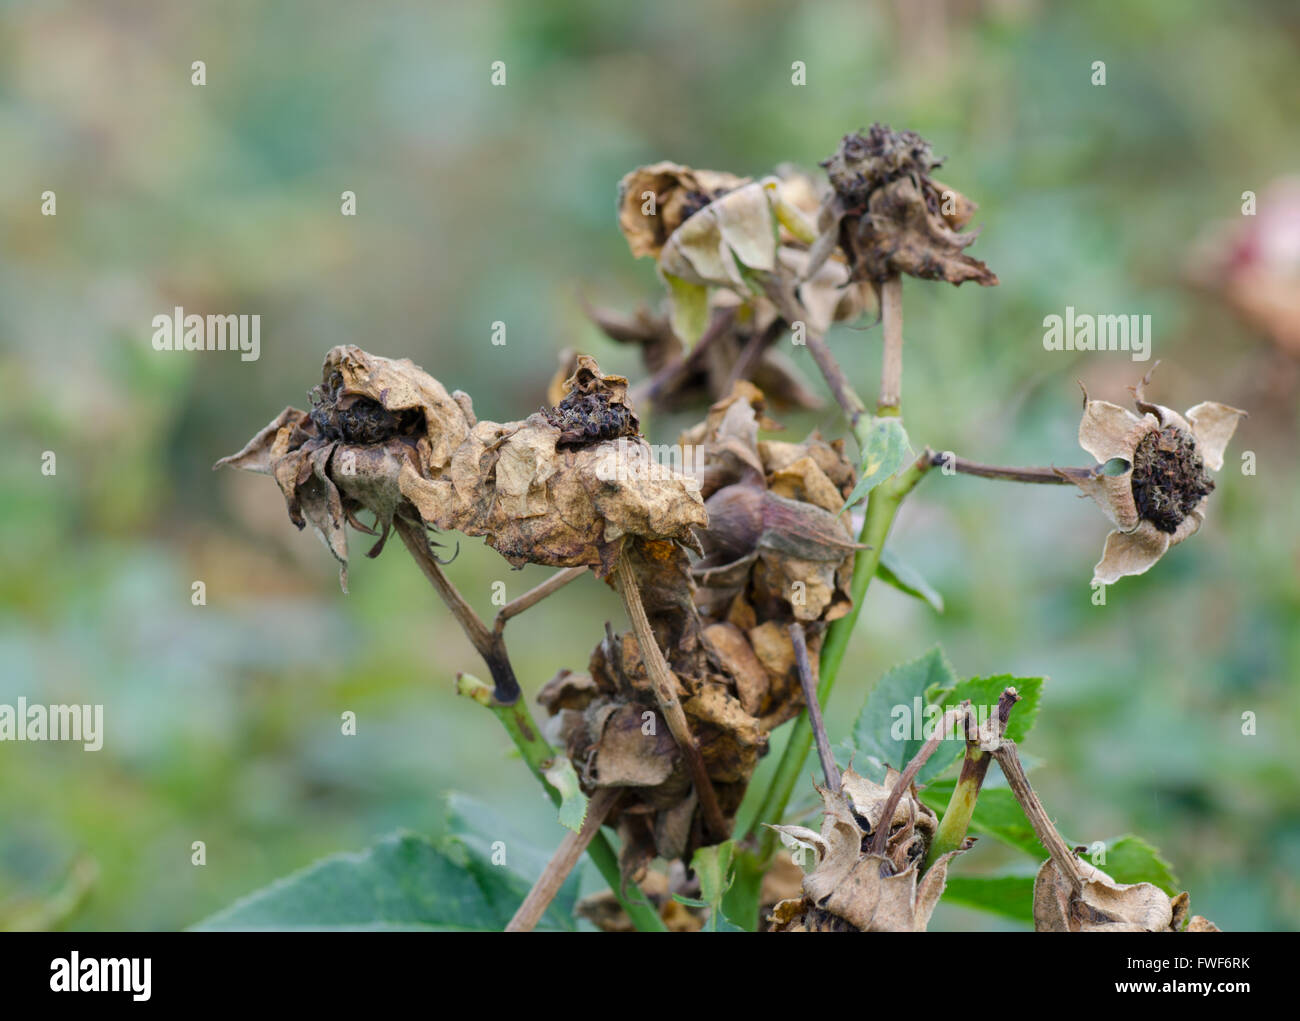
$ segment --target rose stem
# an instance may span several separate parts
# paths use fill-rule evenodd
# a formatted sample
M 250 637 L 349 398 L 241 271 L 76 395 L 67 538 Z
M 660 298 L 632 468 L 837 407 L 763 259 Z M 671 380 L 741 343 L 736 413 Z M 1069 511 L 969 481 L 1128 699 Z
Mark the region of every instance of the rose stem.
M 677 695 L 677 682 L 664 657 L 646 615 L 633 569 L 625 549 L 620 552 L 614 575 L 616 586 L 622 598 L 661 711 L 682 753 L 694 783 L 706 829 L 718 840 L 726 839 L 727 828 L 701 754 Z
M 970 708 L 970 700 L 964 700 L 960 706 L 948 710 L 944 715 L 936 731 L 914 756 L 896 782 L 885 803 L 870 845 L 871 854 L 882 855 L 886 852 L 894 813 L 904 792 L 909 789 L 924 764 L 948 735 L 950 730 L 958 721 L 967 719 Z
M 881 315 L 884 340 L 879 398 L 877 408 L 877 415 L 900 415 L 903 340 L 902 293 L 901 275 L 895 274 L 884 280 L 881 286 Z
M 967 737 L 962 768 L 958 780 L 931 844 L 922 871 L 928 870 L 943 854 L 959 849 L 964 843 L 980 791 L 992 759 L 992 753 L 980 748 L 981 741 L 1000 741 L 1012 709 L 1021 696 L 1012 688 L 1006 688 L 1000 696 L 990 734 L 982 735 L 971 725 L 973 720 L 968 716 Z
M 395 525 L 404 544 L 459 624 L 487 666 L 494 681 L 496 699 L 503 704 L 511 704 L 519 699 L 520 691 L 501 633 L 490 631 L 446 576 L 429 548 L 427 533 L 424 526 L 398 517 Z
M 543 763 L 554 757 L 554 751 L 541 736 L 524 700 L 519 698 L 519 689 L 502 635 L 492 634 L 446 576 L 430 550 L 425 526 L 398 518 L 395 522 L 399 535 L 426 577 L 447 605 L 486 664 L 495 682 L 494 691 L 478 681 L 479 691 L 465 691 L 463 681 L 457 689 L 493 710 L 554 803 L 559 804 L 562 796 L 543 777 Z M 587 851 L 638 930 L 655 931 L 665 928 L 657 913 L 630 883 L 624 886 L 616 854 L 602 834 L 593 840 Z M 513 698 L 500 698 L 502 691 L 509 693 L 513 687 Z
M 774 344 L 788 327 L 788 323 L 778 315 L 761 333 L 755 332 L 746 343 L 732 367 L 720 393 L 712 396 L 719 399 L 730 395 L 738 381 L 750 378 L 765 352 Z
M 983 464 L 957 457 L 949 452 L 929 452 L 932 465 L 947 471 L 986 478 L 1032 484 L 1070 485 L 1079 480 L 1095 478 L 1100 468 L 1070 467 L 1065 468 L 1047 467 L 1006 467 Z
M 562 799 L 560 793 L 545 779 L 544 771 L 557 754 L 543 736 L 523 699 L 512 705 L 503 705 L 494 699 L 491 686 L 469 674 L 460 674 L 457 678 L 457 692 L 484 706 L 496 716 L 516 746 L 529 769 L 542 785 L 551 801 L 558 807 Z M 623 883 L 617 855 L 603 834 L 597 834 L 591 839 L 587 852 L 636 928 L 641 931 L 664 931 L 666 927 L 657 913 L 634 883 Z
M 615 789 L 601 789 L 590 799 L 583 824 L 577 833 L 568 833 L 506 927 L 505 932 L 528 932 L 533 930 L 591 841 L 598 834 L 605 817 L 623 792 Z
M 875 573 L 898 507 L 932 465 L 927 453 L 907 468 L 874 488 L 869 495 L 859 541 L 867 547 L 856 552 L 850 590 L 852 604 L 848 613 L 830 626 L 820 657 L 819 703 L 826 706 L 865 597 L 866 592 Z M 758 821 L 780 822 L 814 738 L 807 713 L 799 715 L 763 802 L 746 829 L 746 833 Z M 852 425 L 860 449 L 865 449 L 866 433 L 871 420 L 862 401 L 855 392 L 823 340 L 810 330 L 807 335 L 808 345 L 831 390 Z M 883 328 L 887 338 L 894 337 L 899 345 L 902 337 L 902 306 L 898 301 L 882 301 Z M 777 834 L 771 829 L 764 832 L 759 853 L 760 861 L 769 861 L 777 846 Z M 899 406 L 893 407 L 892 414 L 902 414 Z M 882 365 L 882 380 L 887 375 Z
M 493 629 L 493 635 L 501 635 L 507 621 L 523 612 L 588 571 L 587 566 L 561 569 L 552 574 L 547 580 L 503 606 L 496 616 Z
M 1060 872 L 1068 879 L 1076 894 L 1082 890 L 1082 878 L 1075 855 L 1059 834 L 1030 784 L 1019 760 L 1014 742 L 1003 741 L 994 755 L 1012 791 L 1044 848 L 1048 851 Z
M 802 688 L 827 786 L 831 791 L 839 792 L 841 784 L 840 775 L 829 745 L 817 696 L 817 687 L 809 657 L 803 623 L 797 622 L 788 625 Z
M 710 324 L 686 356 L 663 367 L 651 377 L 633 386 L 627 396 L 627 403 L 635 407 L 645 403 L 653 403 L 662 391 L 668 388 L 683 376 L 698 369 L 702 364 L 704 356 L 713 345 L 727 333 L 735 318 L 735 309 L 718 309 L 714 313 Z

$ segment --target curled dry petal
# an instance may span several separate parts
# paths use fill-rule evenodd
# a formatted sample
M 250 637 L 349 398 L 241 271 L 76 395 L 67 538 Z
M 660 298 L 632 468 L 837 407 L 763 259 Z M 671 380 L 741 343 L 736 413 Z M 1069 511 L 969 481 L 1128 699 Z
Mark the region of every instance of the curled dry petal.
M 686 220 L 716 198 L 746 183 L 748 179 L 723 172 L 695 169 L 666 161 L 634 169 L 623 177 L 618 188 L 619 225 L 635 257 L 658 256 L 669 236 Z
M 851 279 L 879 283 L 900 273 L 958 284 L 971 280 L 986 286 L 998 283 L 996 275 L 982 262 L 963 252 L 977 239 L 977 232 L 961 233 L 977 207 L 970 199 L 930 178 L 930 172 L 940 165 L 925 140 L 911 131 L 896 132 L 877 123 L 865 134 L 846 134 L 836 152 L 822 163 L 836 195 L 824 207 L 819 223 L 824 235 L 836 237 L 852 268 Z
M 774 931 L 924 931 L 944 889 L 947 866 L 959 850 L 941 856 L 922 876 L 920 869 L 936 827 L 936 816 L 909 791 L 900 798 L 891 821 L 886 853 L 879 855 L 863 852 L 876 828 L 883 825 L 882 814 L 898 774 L 890 769 L 882 787 L 848 769 L 844 773 L 840 792 L 818 787 L 824 801 L 821 833 L 799 826 L 773 826 L 785 840 L 811 849 L 817 856 L 816 866 L 804 878 L 801 898 L 790 899 L 775 905 L 771 918 Z
M 1053 859 L 1048 859 L 1040 869 L 1034 884 L 1033 911 L 1035 932 L 1180 932 L 1187 915 L 1189 898 L 1186 892 L 1172 898 L 1152 883 L 1121 884 L 1102 871 L 1079 858 L 1074 861 L 1081 881 L 1078 890 Z M 1213 924 L 1201 919 L 1187 931 L 1217 931 Z
M 668 540 L 695 546 L 694 529 L 708 521 L 694 480 L 668 470 L 644 472 L 651 459 L 626 400 L 626 379 L 602 375 L 592 359 L 580 358 L 569 388 L 572 401 L 519 422 L 476 421 L 468 395 L 448 392 L 442 384 L 409 361 L 380 358 L 351 345 L 331 349 L 325 360 L 319 399 L 311 414 L 288 408 L 237 454 L 217 463 L 273 475 L 283 490 L 291 520 L 301 528 L 310 523 L 340 563 L 345 588 L 348 553 L 345 526 L 363 508 L 373 513 L 385 536 L 396 515 L 437 528 L 482 537 L 514 565 L 592 566 L 601 574 L 609 573 L 625 539 Z

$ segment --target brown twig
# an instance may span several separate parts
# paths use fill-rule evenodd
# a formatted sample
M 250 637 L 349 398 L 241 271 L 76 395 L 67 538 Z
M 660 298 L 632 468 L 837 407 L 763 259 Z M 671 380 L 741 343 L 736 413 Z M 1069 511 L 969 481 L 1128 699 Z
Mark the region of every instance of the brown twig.
M 865 404 L 853 388 L 842 368 L 834 357 L 824 337 L 818 332 L 809 327 L 805 336 L 805 343 L 836 401 L 840 406 L 851 426 L 855 426 L 867 411 Z
M 902 297 L 901 275 L 896 274 L 887 278 L 881 285 L 881 316 L 884 339 L 880 388 L 877 413 L 897 414 L 901 401 L 901 387 L 903 340 Z
M 953 472 L 986 478 L 1032 484 L 1070 485 L 1078 481 L 1096 478 L 1100 467 L 1007 467 L 982 464 L 958 457 L 948 452 L 931 452 L 931 464 L 947 472 Z
M 731 369 L 721 392 L 717 397 L 722 398 L 731 394 L 737 382 L 744 379 L 749 379 L 766 351 L 776 342 L 788 327 L 788 323 L 778 315 L 762 332 L 755 332 L 745 344 Z
M 677 682 L 663 655 L 649 622 L 626 550 L 622 550 L 614 574 L 614 581 L 623 601 L 661 711 L 681 751 L 695 786 L 705 827 L 718 841 L 727 836 L 727 825 L 722 815 L 715 791 L 677 695 Z
M 946 738 L 957 721 L 965 719 L 970 709 L 970 700 L 965 700 L 961 705 L 948 710 L 944 715 L 937 730 L 915 755 L 900 776 L 886 801 L 871 843 L 871 853 L 882 856 L 887 848 L 894 813 L 904 793 L 911 786 L 923 765 Z
M 395 519 L 395 526 L 404 544 L 422 571 L 449 609 L 489 669 L 494 682 L 494 698 L 503 705 L 512 705 L 522 694 L 500 631 L 490 631 L 476 613 L 442 571 L 441 566 L 430 550 L 426 529 L 423 525 L 399 517 Z
M 493 635 L 501 635 L 507 621 L 523 612 L 588 571 L 587 566 L 558 569 L 550 578 L 503 606 L 496 616 L 493 629 Z
M 504 930 L 508 932 L 528 932 L 534 929 L 588 846 L 622 793 L 619 789 L 601 789 L 589 800 L 583 824 L 577 833 L 567 833 L 546 867 Z
M 699 369 L 704 357 L 712 346 L 727 333 L 734 321 L 736 313 L 734 308 L 716 309 L 708 327 L 685 357 L 664 366 L 651 377 L 632 386 L 628 393 L 627 402 L 634 407 L 646 402 L 653 403 L 661 392 L 686 375 Z
M 841 777 L 829 744 L 817 695 L 817 681 L 813 674 L 803 624 L 796 621 L 789 626 L 797 667 L 827 786 L 833 793 L 841 789 Z
M 1082 878 L 1075 855 L 1058 832 L 1030 784 L 1019 760 L 1014 742 L 1004 740 L 994 754 L 1011 789 L 1042 845 L 1049 853 L 1061 873 L 1069 880 L 1076 894 L 1082 890 Z

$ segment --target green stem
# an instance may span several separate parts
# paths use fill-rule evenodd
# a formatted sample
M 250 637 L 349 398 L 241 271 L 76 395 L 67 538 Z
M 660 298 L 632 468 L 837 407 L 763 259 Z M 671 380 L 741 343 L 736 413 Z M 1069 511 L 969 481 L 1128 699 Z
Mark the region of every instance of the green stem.
M 960 775 L 932 842 L 922 871 L 928 870 L 942 855 L 958 849 L 963 845 L 992 756 L 968 744 Z
M 543 737 L 526 703 L 522 698 L 509 705 L 494 700 L 492 687 L 470 674 L 459 674 L 457 680 L 457 692 L 472 699 L 490 710 L 499 720 L 520 752 L 529 769 L 543 786 L 551 800 L 558 806 L 562 796 L 544 777 L 544 768 L 557 753 Z M 603 833 L 598 833 L 588 846 L 587 852 L 638 931 L 666 931 L 666 927 L 658 914 L 636 885 L 630 882 L 624 885 L 616 853 Z
M 875 488 L 869 496 L 859 541 L 869 546 L 857 554 L 850 588 L 853 605 L 849 613 L 832 624 L 820 653 L 818 699 L 822 707 L 826 706 L 863 604 L 867 589 L 878 568 L 880 556 L 899 506 L 931 466 L 927 453 L 911 465 Z M 754 821 L 780 823 L 813 742 L 813 729 L 806 710 L 798 718 L 767 795 Z M 774 830 L 767 829 L 762 838 L 759 860 L 766 863 L 775 851 L 778 837 Z M 863 418 L 861 431 L 865 431 L 870 422 Z
M 980 748 L 981 733 L 972 733 L 968 722 L 967 739 L 962 767 L 959 778 L 931 845 L 922 871 L 928 870 L 941 856 L 963 846 L 993 754 Z M 991 731 L 981 736 L 999 742 L 1005 731 L 1011 711 L 1021 698 L 1014 687 L 1008 687 L 1001 693 Z

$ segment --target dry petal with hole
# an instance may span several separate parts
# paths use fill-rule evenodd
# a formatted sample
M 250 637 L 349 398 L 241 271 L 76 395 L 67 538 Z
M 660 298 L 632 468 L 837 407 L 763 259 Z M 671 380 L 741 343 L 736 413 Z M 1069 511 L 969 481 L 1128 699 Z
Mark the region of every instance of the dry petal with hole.
M 1202 402 L 1184 414 L 1146 402 L 1144 392 L 1151 373 L 1134 390 L 1138 414 L 1106 401 L 1090 399 L 1084 390 L 1084 410 L 1079 431 L 1079 444 L 1098 461 L 1098 471 L 1087 477 L 1071 477 L 1072 482 L 1097 502 L 1116 527 L 1107 537 L 1102 557 L 1096 566 L 1092 584 L 1110 584 L 1125 576 L 1144 574 L 1170 549 L 1199 531 L 1215 484 L 1207 469 L 1221 470 L 1225 449 L 1245 411 L 1215 402 Z M 1107 475 L 1099 467 L 1115 460 L 1123 462 L 1123 470 Z

